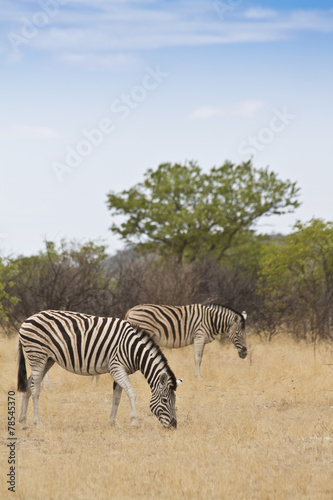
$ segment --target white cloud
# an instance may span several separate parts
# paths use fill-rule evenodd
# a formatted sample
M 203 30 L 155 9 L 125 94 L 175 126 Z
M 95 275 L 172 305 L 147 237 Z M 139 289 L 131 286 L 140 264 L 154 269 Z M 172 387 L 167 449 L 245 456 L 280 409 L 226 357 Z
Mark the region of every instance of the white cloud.
M 7 52 L 17 48 L 19 52 L 34 51 L 51 53 L 59 60 L 69 60 L 75 56 L 75 62 L 85 64 L 88 54 L 91 59 L 96 58 L 95 64 L 105 65 L 110 53 L 133 53 L 139 50 L 152 50 L 165 47 L 262 42 L 283 40 L 309 32 L 333 33 L 333 10 L 308 9 L 288 10 L 275 10 L 261 7 L 244 9 L 240 1 L 231 11 L 227 10 L 222 20 L 214 8 L 214 3 L 201 0 L 191 2 L 123 1 L 114 2 L 96 1 L 96 3 L 81 1 L 79 10 L 72 1 L 63 6 L 59 4 L 59 9 L 55 16 L 51 16 L 43 26 L 35 26 L 34 35 L 17 47 L 12 47 L 7 43 Z M 7 23 L 10 27 L 4 40 L 8 39 L 9 32 L 22 36 L 25 26 L 21 19 L 26 18 L 32 23 L 40 18 L 35 14 L 42 10 L 39 4 L 34 11 L 31 2 L 24 3 L 13 0 L 8 7 Z M 2 14 L 6 22 L 6 8 Z M 80 60 L 82 53 L 84 57 Z
M 257 7 L 259 8 L 249 8 L 249 9 L 245 11 L 244 16 L 245 14 L 245 18 L 252 19 L 270 19 L 275 18 L 278 16 L 278 12 L 276 10 Z
M 97 54 L 73 52 L 60 55 L 58 59 L 66 62 L 72 65 L 84 65 L 86 68 L 91 69 L 97 66 L 107 68 L 116 71 L 122 71 L 139 67 L 140 59 L 133 54 L 129 53 L 119 53 Z
M 26 140 L 37 139 L 52 139 L 58 137 L 58 133 L 50 128 L 37 126 L 28 125 L 20 123 L 14 123 L 9 126 L 5 129 L 0 130 L 0 139 L 10 141 Z
M 250 117 L 257 113 L 261 109 L 267 104 L 261 100 L 249 100 L 251 99 L 242 101 L 226 106 L 222 107 L 212 106 L 202 106 L 197 108 L 190 114 L 189 119 L 206 119 L 210 118 L 214 116 L 237 116 Z
M 204 119 L 213 117 L 221 114 L 221 112 L 220 108 L 211 106 L 203 106 L 194 110 L 190 115 L 190 119 Z
M 231 109 L 231 113 L 237 115 L 243 116 L 245 117 L 249 117 L 253 115 L 265 106 L 265 102 L 261 100 L 246 100 L 238 103 L 232 108 Z

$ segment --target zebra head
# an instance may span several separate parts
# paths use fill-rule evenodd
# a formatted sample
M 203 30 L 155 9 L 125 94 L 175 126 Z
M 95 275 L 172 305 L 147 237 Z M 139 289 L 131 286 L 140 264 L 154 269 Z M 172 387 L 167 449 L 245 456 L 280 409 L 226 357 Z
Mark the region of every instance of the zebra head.
M 246 312 L 244 311 L 240 314 L 235 314 L 233 323 L 232 322 L 228 331 L 228 335 L 230 339 L 234 344 L 237 349 L 239 357 L 243 359 L 247 356 L 246 336 L 245 323 L 247 316 Z
M 164 427 L 172 427 L 177 428 L 177 421 L 175 405 L 176 399 L 175 390 L 182 381 L 182 379 L 177 380 L 175 385 L 166 372 L 162 372 L 159 376 L 157 383 L 152 391 L 152 395 L 150 403 L 150 408 L 152 412 L 158 419 Z

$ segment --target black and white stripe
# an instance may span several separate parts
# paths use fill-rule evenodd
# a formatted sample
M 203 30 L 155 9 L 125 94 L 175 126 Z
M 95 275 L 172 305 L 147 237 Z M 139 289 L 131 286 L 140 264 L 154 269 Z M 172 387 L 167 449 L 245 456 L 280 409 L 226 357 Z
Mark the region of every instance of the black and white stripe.
M 152 395 L 150 405 L 151 410 L 165 427 L 176 427 L 175 396 L 174 392 L 179 384 L 160 349 L 147 333 L 118 318 L 98 317 L 80 313 L 61 311 L 43 311 L 28 318 L 22 325 L 19 332 L 19 351 L 18 390 L 23 392 L 19 419 L 23 428 L 27 428 L 27 411 L 29 398 L 32 394 L 34 409 L 34 424 L 40 425 L 38 405 L 41 383 L 45 375 L 55 362 L 70 372 L 82 375 L 97 375 L 109 372 L 114 380 L 114 386 L 112 406 L 109 423 L 118 426 L 116 417 L 122 391 L 124 388 L 130 400 L 130 417 L 132 425 L 136 425 L 135 393 L 128 376 L 138 370 L 142 372 L 151 388 Z M 23 349 L 31 368 L 31 376 L 27 379 Z
M 240 357 L 245 358 L 247 354 L 245 326 L 246 312 L 239 313 L 230 308 L 216 304 L 210 304 L 206 305 L 198 304 L 183 306 L 169 306 L 145 304 L 136 306 L 129 310 L 126 315 L 126 319 L 132 324 L 138 326 L 148 332 L 157 344 L 171 348 L 176 348 L 194 344 L 195 368 L 195 375 L 200 377 L 200 368 L 205 344 L 214 340 L 219 333 L 227 333 L 237 349 Z

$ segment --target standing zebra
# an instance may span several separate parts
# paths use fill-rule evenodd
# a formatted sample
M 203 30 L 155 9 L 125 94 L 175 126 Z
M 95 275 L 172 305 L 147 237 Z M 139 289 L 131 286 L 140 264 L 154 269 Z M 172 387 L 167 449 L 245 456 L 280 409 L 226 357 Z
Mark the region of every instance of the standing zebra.
M 172 348 L 176 348 L 194 344 L 195 375 L 200 378 L 200 368 L 205 344 L 214 340 L 219 333 L 227 333 L 238 351 L 239 357 L 243 358 L 247 357 L 245 322 L 247 316 L 245 312 L 239 313 L 230 308 L 216 304 L 210 304 L 206 305 L 196 304 L 184 306 L 166 306 L 145 304 L 136 306 L 128 311 L 125 318 L 132 324 L 141 327 L 150 334 L 158 345 Z
M 40 425 L 38 402 L 42 379 L 55 362 L 70 372 L 82 375 L 97 375 L 109 372 L 114 379 L 112 407 L 109 421 L 110 425 L 118 425 L 116 418 L 122 390 L 126 391 L 130 401 L 130 419 L 132 425 L 136 425 L 135 393 L 128 376 L 138 370 L 142 372 L 150 386 L 152 394 L 150 408 L 153 413 L 165 427 L 177 427 L 174 392 L 181 381 L 176 379 L 160 349 L 147 333 L 135 328 L 127 322 L 116 318 L 91 316 L 86 314 L 63 311 L 43 311 L 28 318 L 22 325 L 19 332 L 18 346 L 19 354 L 18 381 L 18 391 L 23 392 L 19 421 L 23 428 L 27 428 L 27 411 L 29 399 L 32 394 L 34 409 L 34 425 Z M 31 368 L 31 376 L 27 379 L 23 348 Z

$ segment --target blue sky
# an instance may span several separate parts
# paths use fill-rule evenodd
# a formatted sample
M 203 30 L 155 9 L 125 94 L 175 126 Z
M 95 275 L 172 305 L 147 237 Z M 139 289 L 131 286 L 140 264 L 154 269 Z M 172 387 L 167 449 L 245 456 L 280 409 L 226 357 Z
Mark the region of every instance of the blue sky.
M 252 158 L 257 168 L 268 166 L 282 178 L 296 181 L 301 189 L 302 206 L 293 214 L 259 220 L 257 230 L 263 232 L 289 232 L 297 218 L 305 222 L 315 216 L 328 220 L 333 220 L 332 124 L 333 120 L 332 77 L 333 2 L 291 1 L 214 0 L 171 1 L 137 0 L 46 0 L 38 2 L 3 0 L 2 4 L 0 52 L 2 99 L 0 119 L 1 163 L 0 201 L 0 251 L 2 255 L 30 255 L 42 249 L 44 238 L 56 241 L 61 239 L 104 240 L 111 254 L 124 246 L 108 229 L 112 222 L 106 206 L 106 194 L 111 190 L 120 191 L 140 182 L 148 168 L 155 168 L 161 163 L 194 160 L 205 170 L 221 165 L 227 159 L 237 163 Z

